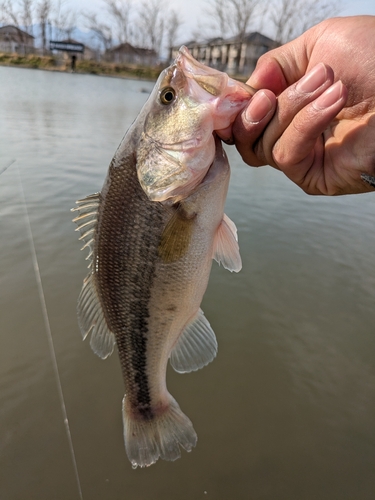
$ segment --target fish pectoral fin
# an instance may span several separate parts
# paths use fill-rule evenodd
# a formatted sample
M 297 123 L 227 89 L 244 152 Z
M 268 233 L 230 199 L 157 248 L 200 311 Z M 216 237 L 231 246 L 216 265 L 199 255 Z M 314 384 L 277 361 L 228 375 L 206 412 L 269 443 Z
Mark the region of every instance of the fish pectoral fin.
M 192 230 L 194 223 L 195 214 L 187 214 L 179 203 L 174 209 L 173 207 L 174 212 L 166 226 L 162 234 L 158 250 L 159 256 L 165 263 L 175 262 L 184 256 L 188 250 L 191 238 Z
M 115 337 L 112 331 L 109 330 L 100 302 L 96 289 L 94 274 L 90 273 L 84 281 L 82 289 L 79 296 L 77 309 L 79 326 L 84 340 L 91 331 L 90 345 L 95 354 L 104 359 L 111 355 L 114 349 L 115 343 Z
M 170 362 L 175 371 L 181 373 L 185 373 L 197 370 L 205 366 L 213 360 L 217 353 L 217 343 L 215 335 L 208 321 L 205 317 L 203 311 L 199 309 L 197 315 L 187 325 L 178 339 L 176 344 L 171 352 L 170 358 Z
M 239 272 L 242 267 L 242 262 L 239 249 L 237 234 L 237 229 L 235 225 L 225 213 L 224 216 L 217 230 L 214 241 L 214 247 L 213 258 L 225 268 L 232 272 Z

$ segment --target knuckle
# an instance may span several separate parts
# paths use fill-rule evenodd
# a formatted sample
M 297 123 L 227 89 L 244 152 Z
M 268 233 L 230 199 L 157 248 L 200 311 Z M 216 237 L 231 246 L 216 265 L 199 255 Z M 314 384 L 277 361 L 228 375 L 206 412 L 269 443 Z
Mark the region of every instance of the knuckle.
M 308 135 L 307 134 L 307 129 L 308 125 L 310 122 L 307 118 L 302 120 L 298 119 L 298 115 L 293 121 L 292 119 L 291 125 L 290 125 L 292 129 L 291 133 L 293 133 L 298 139 L 299 137 L 303 138 Z
M 277 165 L 282 168 L 288 166 L 290 163 L 290 157 L 289 153 L 286 149 L 281 146 L 280 141 L 281 140 L 277 140 L 272 150 L 272 156 L 273 160 L 276 164 Z

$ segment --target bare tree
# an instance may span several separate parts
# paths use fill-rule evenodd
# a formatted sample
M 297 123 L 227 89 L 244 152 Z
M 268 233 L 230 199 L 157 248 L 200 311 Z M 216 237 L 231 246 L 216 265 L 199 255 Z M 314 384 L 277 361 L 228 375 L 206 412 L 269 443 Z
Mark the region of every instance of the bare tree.
M 3 0 L 0 4 L 0 20 L 2 24 L 9 23 L 11 23 L 18 27 L 20 23 L 19 14 L 20 13 L 15 10 L 15 5 L 10 1 L 12 0 Z
M 257 13 L 257 9 L 259 4 L 259 0 L 230 0 L 230 4 L 232 5 L 233 13 L 233 18 L 231 15 L 229 18 L 229 22 L 231 26 L 231 29 L 234 35 L 238 35 L 240 41 L 243 40 L 250 26 L 254 21 L 256 17 Z
M 143 1 L 138 12 L 138 19 L 137 26 L 139 30 L 138 39 L 137 41 L 143 46 L 153 50 L 158 54 L 160 53 L 165 27 L 164 22 L 165 3 L 164 0 L 150 0 L 146 1 Z
M 229 2 L 226 0 L 212 0 L 209 6 L 206 11 L 211 22 L 209 26 L 213 31 L 215 33 L 222 37 L 226 37 L 230 30 L 230 27 L 227 21 Z
M 105 13 L 99 15 L 95 13 L 87 13 L 83 15 L 86 27 L 94 33 L 101 46 L 102 49 L 106 50 L 111 49 L 114 43 L 121 43 L 130 42 L 132 36 L 131 29 L 131 17 L 133 9 L 132 0 L 103 0 L 102 4 L 105 9 Z
M 256 20 L 259 20 L 263 13 L 265 7 L 261 0 L 211 0 L 207 13 L 210 17 L 212 23 L 211 28 L 216 35 L 224 38 L 230 35 L 236 38 L 234 48 L 236 54 L 235 61 L 236 71 L 239 71 L 240 64 L 244 49 L 243 44 L 251 26 L 254 26 Z
M 180 16 L 176 11 L 172 9 L 167 19 L 166 28 L 166 36 L 167 46 L 170 51 L 171 47 L 175 45 L 176 43 L 178 31 L 180 27 L 183 23 Z
M 20 18 L 23 28 L 28 34 L 32 35 L 33 15 L 33 9 L 34 7 L 33 0 L 20 0 L 21 11 L 21 15 Z
M 57 0 L 54 10 L 54 17 L 53 21 L 55 29 L 55 37 L 58 39 L 71 39 L 73 32 L 77 23 L 77 19 L 79 15 L 76 11 L 66 7 L 65 0 Z
M 315 0 L 312 2 L 308 0 L 274 0 L 271 7 L 269 14 L 270 19 L 274 25 L 275 31 L 275 40 L 281 44 L 285 43 L 295 38 L 312 26 L 329 17 L 339 12 L 339 3 L 334 0 Z
M 19 35 L 21 43 L 26 44 L 26 37 L 25 33 L 32 35 L 33 15 L 33 11 L 34 5 L 33 0 L 19 0 L 18 2 L 14 2 L 11 0 L 4 0 L 0 2 L 0 24 L 12 24 L 20 30 Z
M 74 11 L 65 11 L 60 14 L 58 21 L 56 21 L 56 26 L 59 38 L 61 37 L 63 38 L 70 39 L 72 38 L 72 34 L 75 29 L 77 21 L 78 14 Z
M 131 37 L 130 23 L 130 19 L 132 11 L 132 0 L 104 0 L 108 11 L 115 27 L 115 37 L 119 43 L 129 42 Z
M 261 14 L 264 7 L 260 0 L 211 0 L 210 6 L 207 9 L 207 13 L 210 17 L 211 21 L 210 27 L 218 36 L 225 37 L 229 35 L 238 37 L 239 43 L 243 40 L 250 27 Z
M 83 16 L 85 23 L 86 27 L 93 32 L 100 44 L 102 49 L 107 50 L 111 48 L 113 44 L 113 38 L 112 27 L 108 24 L 102 22 L 98 20 L 98 15 L 93 13 L 89 14 L 84 14 Z
M 36 11 L 37 15 L 37 21 L 40 27 L 41 33 L 41 37 L 42 47 L 43 53 L 47 48 L 47 31 L 49 23 L 53 20 L 51 19 L 52 13 L 52 0 L 41 0 L 37 5 Z

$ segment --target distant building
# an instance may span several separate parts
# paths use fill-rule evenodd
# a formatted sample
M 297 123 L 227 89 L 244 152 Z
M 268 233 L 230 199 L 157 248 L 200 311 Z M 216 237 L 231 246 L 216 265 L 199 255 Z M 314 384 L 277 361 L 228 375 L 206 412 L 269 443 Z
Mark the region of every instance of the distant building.
M 33 53 L 34 51 L 34 44 L 35 38 L 28 33 L 15 26 L 8 25 L 6 26 L 0 27 L 0 52 L 4 52 L 24 54 Z
M 210 67 L 232 74 L 250 74 L 255 68 L 257 61 L 261 55 L 274 48 L 278 45 L 275 41 L 265 36 L 258 32 L 252 32 L 244 36 L 241 40 L 238 36 L 225 39 L 220 37 L 207 40 L 203 42 L 198 42 L 192 41 L 185 44 L 192 54 L 194 58 Z M 171 59 L 175 58 L 178 52 L 179 46 L 173 46 L 170 51 Z
M 135 47 L 128 43 L 123 43 L 116 46 L 111 49 L 108 49 L 105 54 L 105 59 L 108 61 L 117 63 L 134 64 L 146 66 L 155 66 L 158 61 L 157 54 L 154 50 L 136 47 Z

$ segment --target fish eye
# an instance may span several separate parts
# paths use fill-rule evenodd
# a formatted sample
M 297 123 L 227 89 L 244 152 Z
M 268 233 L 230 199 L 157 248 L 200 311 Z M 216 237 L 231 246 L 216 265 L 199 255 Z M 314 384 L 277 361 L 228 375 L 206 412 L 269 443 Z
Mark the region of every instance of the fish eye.
M 161 103 L 167 105 L 171 103 L 175 99 L 176 95 L 175 90 L 171 87 L 167 87 L 163 89 L 160 94 L 160 99 Z

